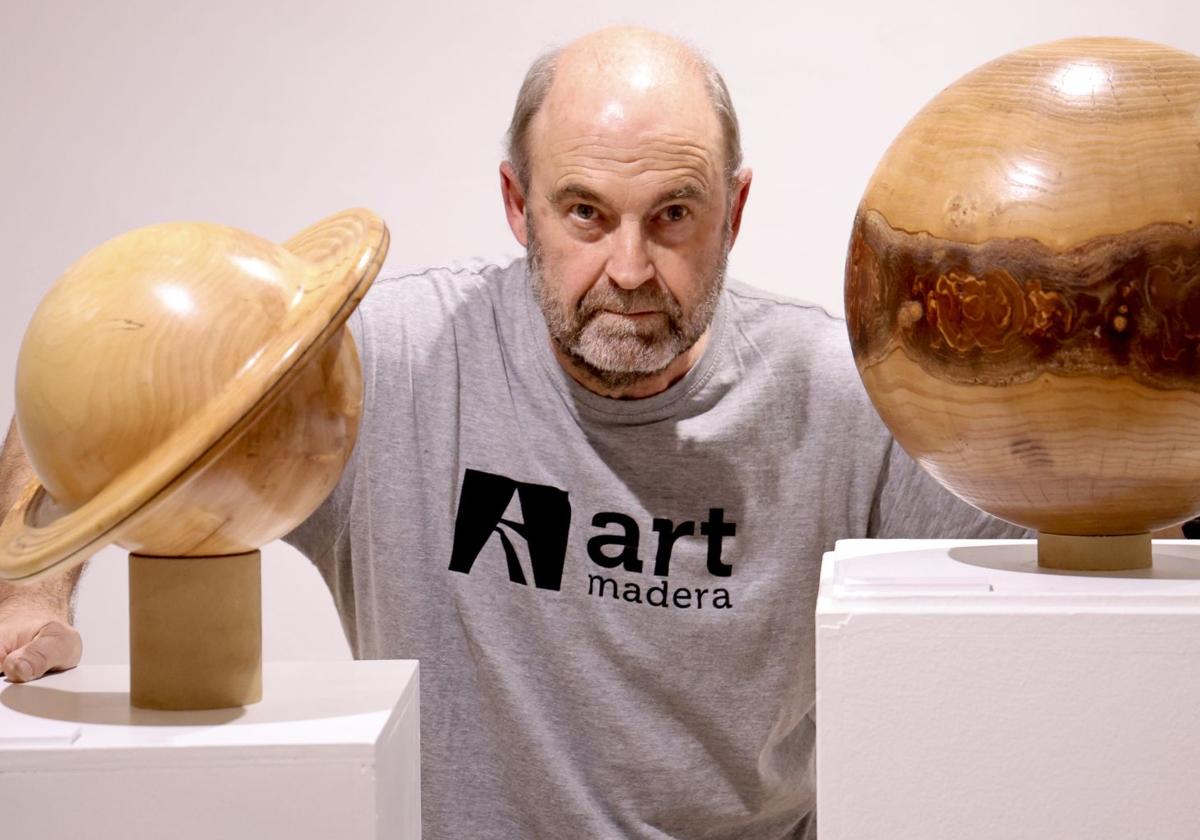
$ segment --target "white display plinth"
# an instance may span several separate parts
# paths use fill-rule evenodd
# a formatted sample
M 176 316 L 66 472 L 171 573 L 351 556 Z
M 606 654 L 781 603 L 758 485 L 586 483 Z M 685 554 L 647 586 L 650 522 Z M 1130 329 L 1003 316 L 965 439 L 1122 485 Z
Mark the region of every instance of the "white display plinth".
M 1195 840 L 1200 834 L 1200 548 L 1182 541 L 1155 542 L 1152 570 L 1099 574 L 1056 572 L 1037 568 L 1034 542 L 844 540 L 824 559 L 816 619 L 818 821 L 821 840 L 1119 840 Z
M 194 712 L 147 711 L 130 707 L 127 666 L 83 667 L 24 685 L 4 684 L 0 694 L 0 805 L 4 836 L 16 838 L 112 840 L 246 838 L 414 840 L 420 837 L 419 699 L 416 661 L 264 663 L 264 701 L 241 709 Z

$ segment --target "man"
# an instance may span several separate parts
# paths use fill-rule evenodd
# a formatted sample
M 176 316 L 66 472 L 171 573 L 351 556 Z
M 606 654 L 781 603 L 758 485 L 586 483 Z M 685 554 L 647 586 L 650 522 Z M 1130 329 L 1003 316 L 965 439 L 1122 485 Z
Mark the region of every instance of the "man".
M 741 162 L 737 123 L 723 83 L 712 67 L 678 42 L 655 33 L 619 28 L 595 33 L 534 64 L 521 91 L 510 131 L 510 155 L 500 172 L 505 211 L 528 261 L 379 280 L 350 323 L 363 357 L 366 406 L 355 455 L 333 496 L 287 539 L 313 559 L 330 585 L 356 656 L 420 658 L 422 671 L 423 806 L 427 838 L 786 838 L 815 836 L 813 618 L 820 556 L 837 538 L 859 536 L 1002 536 L 1014 533 L 942 492 L 895 447 L 860 391 L 841 323 L 818 309 L 724 281 L 725 257 L 737 238 L 752 178 Z M 11 597 L 0 630 L 4 668 L 18 681 L 78 662 L 78 639 L 66 624 L 66 584 Z M 24 470 L 10 434 L 8 475 Z

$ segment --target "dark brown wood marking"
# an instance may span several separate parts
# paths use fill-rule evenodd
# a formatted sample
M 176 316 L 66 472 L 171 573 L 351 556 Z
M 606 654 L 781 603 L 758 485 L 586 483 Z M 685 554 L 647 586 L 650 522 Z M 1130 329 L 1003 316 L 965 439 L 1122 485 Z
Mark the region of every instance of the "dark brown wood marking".
M 1122 234 L 1095 238 L 1063 252 L 1056 251 L 1033 239 L 993 239 L 980 244 L 967 244 L 893 228 L 877 211 L 860 209 L 855 221 L 846 268 L 846 313 L 855 357 L 860 368 L 874 364 L 898 346 L 933 375 L 962 384 L 1002 385 L 1032 380 L 1043 372 L 1070 375 L 1129 376 L 1149 387 L 1200 390 L 1200 230 L 1181 224 L 1156 224 Z

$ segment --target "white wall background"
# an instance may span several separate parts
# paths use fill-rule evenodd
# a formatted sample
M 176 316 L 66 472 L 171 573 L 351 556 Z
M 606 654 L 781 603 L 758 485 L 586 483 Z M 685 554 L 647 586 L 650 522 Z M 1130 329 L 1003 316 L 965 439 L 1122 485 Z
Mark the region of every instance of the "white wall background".
M 842 264 L 848 228 L 861 191 L 888 142 L 923 103 L 964 72 L 995 56 L 1032 43 L 1075 35 L 1125 35 L 1160 41 L 1200 54 L 1200 4 L 1193 0 L 988 0 L 861 0 L 855 4 L 614 0 L 599 5 L 537 0 L 521 3 L 418 3 L 411 0 L 208 0 L 188 3 L 157 0 L 0 1 L 0 419 L 12 415 L 15 360 L 22 333 L 39 299 L 64 269 L 88 249 L 127 229 L 165 220 L 221 221 L 278 240 L 337 209 L 365 204 L 385 216 L 392 230 L 392 268 L 517 253 L 502 216 L 496 169 L 510 109 L 526 65 L 541 51 L 603 24 L 638 23 L 686 37 L 707 52 L 727 78 L 742 122 L 746 155 L 757 174 L 741 237 L 731 257 L 731 275 L 841 311 Z M 265 643 L 267 658 L 319 659 L 348 656 L 328 595 L 307 562 L 285 545 L 266 550 Z M 108 548 L 94 559 L 82 585 L 78 621 L 85 635 L 85 663 L 125 662 L 127 626 L 123 552 Z

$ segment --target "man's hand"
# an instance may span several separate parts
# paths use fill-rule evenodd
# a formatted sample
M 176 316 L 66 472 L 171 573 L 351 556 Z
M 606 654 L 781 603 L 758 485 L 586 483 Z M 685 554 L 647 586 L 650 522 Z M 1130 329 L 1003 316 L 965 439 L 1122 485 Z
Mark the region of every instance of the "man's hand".
M 24 682 L 39 678 L 47 673 L 73 668 L 79 663 L 82 651 L 81 635 L 73 627 L 52 613 L 29 610 L 7 611 L 0 605 L 0 667 L 9 682 Z

